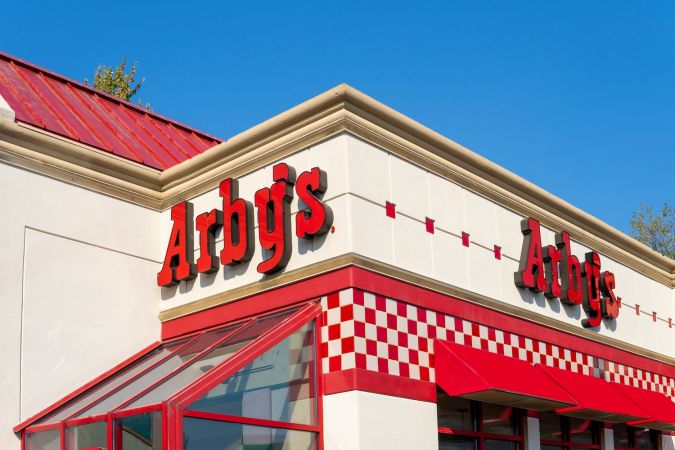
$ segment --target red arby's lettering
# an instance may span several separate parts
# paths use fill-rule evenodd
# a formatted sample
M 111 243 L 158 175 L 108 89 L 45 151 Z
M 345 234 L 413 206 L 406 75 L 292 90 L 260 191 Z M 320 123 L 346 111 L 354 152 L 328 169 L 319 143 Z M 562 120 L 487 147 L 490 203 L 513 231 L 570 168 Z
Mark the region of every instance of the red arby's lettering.
M 219 266 L 219 260 L 216 254 L 215 249 L 216 234 L 223 224 L 223 213 L 215 209 L 210 212 L 201 214 L 196 217 L 196 228 L 199 234 L 200 250 L 200 255 L 197 261 L 197 271 L 201 273 L 209 273 L 217 271 Z
M 162 287 L 172 286 L 181 281 L 191 280 L 199 273 L 215 273 L 221 265 L 234 265 L 248 261 L 252 258 L 255 249 L 254 226 L 254 204 L 239 197 L 238 181 L 229 177 L 220 183 L 219 192 L 222 199 L 222 211 L 217 209 L 200 214 L 193 221 L 193 205 L 185 200 L 171 208 L 172 229 L 162 269 L 157 275 L 157 284 Z M 301 208 L 296 217 L 296 236 L 307 239 L 325 234 L 331 229 L 333 218 L 332 209 L 322 200 L 327 188 L 327 174 L 317 167 L 302 173 L 296 179 L 295 170 L 284 162 L 273 166 L 273 185 L 258 190 L 253 196 L 258 220 L 258 239 L 264 252 L 263 261 L 256 266 L 259 273 L 271 274 L 284 268 L 288 263 L 292 252 L 291 203 L 294 196 L 294 187 L 299 199 Z M 194 228 L 198 232 L 199 255 L 195 265 L 194 259 Z M 220 230 L 222 239 L 222 246 L 218 255 L 215 241 Z
M 308 207 L 296 215 L 296 235 L 301 238 L 310 239 L 316 235 L 321 235 L 328 232 L 333 221 L 332 211 L 328 208 L 323 207 L 323 203 L 319 196 L 323 195 L 327 188 L 327 174 L 322 170 L 317 167 L 301 174 L 298 178 L 296 188 L 299 199 Z
M 176 284 L 181 281 L 193 279 L 196 275 L 196 268 L 193 261 L 194 257 L 193 248 L 193 207 L 191 203 L 184 201 L 173 206 L 170 215 L 173 225 L 162 269 L 157 275 L 157 281 L 159 286 L 171 286 Z
M 255 203 L 258 213 L 259 235 L 259 241 L 262 248 L 271 252 L 271 256 L 260 263 L 257 268 L 258 272 L 267 274 L 276 272 L 286 266 L 291 256 L 290 206 L 293 198 L 293 186 L 295 182 L 295 170 L 286 164 L 279 164 L 273 167 L 273 178 L 275 182 L 271 187 L 258 190 L 255 194 Z
M 526 218 L 521 223 L 521 231 L 524 236 L 519 269 L 514 275 L 515 282 L 518 287 L 530 289 L 534 292 L 542 292 L 550 300 L 558 298 L 564 303 L 570 305 L 581 305 L 588 316 L 582 320 L 582 325 L 587 328 L 599 327 L 603 318 L 610 319 L 618 318 L 621 299 L 615 296 L 615 276 L 609 271 L 602 272 L 599 253 L 593 251 L 586 253 L 583 265 L 572 252 L 569 234 L 565 231 L 555 234 L 555 244 L 542 247 L 540 225 L 538 221 L 532 218 Z
M 521 221 L 521 231 L 524 236 L 523 246 L 521 250 L 520 269 L 515 275 L 515 281 L 518 286 L 523 287 L 527 287 L 536 292 L 541 292 L 545 290 L 546 286 L 546 281 L 544 271 L 544 257 L 542 248 L 539 223 L 535 219 L 529 218 Z
M 253 206 L 249 201 L 239 198 L 238 181 L 230 178 L 220 182 L 219 193 L 223 200 L 223 247 L 220 254 L 220 260 L 222 265 L 233 265 L 250 260 L 253 254 L 255 246 L 253 235 L 254 224 L 253 221 Z

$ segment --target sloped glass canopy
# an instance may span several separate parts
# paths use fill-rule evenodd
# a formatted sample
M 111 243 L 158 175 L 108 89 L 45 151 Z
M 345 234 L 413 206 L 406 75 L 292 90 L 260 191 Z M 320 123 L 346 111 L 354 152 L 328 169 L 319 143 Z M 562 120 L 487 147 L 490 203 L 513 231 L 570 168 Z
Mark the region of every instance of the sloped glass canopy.
M 227 325 L 163 344 L 149 350 L 111 375 L 57 404 L 36 420 L 18 426 L 26 450 L 75 450 L 94 449 L 117 450 L 238 450 L 261 450 L 266 449 L 305 450 L 318 448 L 319 437 L 316 345 L 317 339 L 316 320 L 321 308 L 315 303 Z

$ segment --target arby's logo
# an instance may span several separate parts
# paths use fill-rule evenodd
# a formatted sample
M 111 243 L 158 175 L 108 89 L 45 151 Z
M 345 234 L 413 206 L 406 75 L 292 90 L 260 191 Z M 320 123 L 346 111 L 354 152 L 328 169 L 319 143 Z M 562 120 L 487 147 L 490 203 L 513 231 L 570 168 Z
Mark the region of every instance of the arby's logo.
M 258 240 L 261 247 L 266 250 L 267 256 L 257 267 L 258 273 L 271 274 L 284 268 L 288 263 L 292 252 L 291 203 L 295 193 L 304 204 L 304 208 L 298 212 L 295 218 L 295 235 L 300 238 L 310 239 L 328 232 L 332 226 L 333 216 L 331 209 L 322 199 L 327 187 L 327 174 L 317 167 L 302 173 L 296 178 L 295 170 L 284 162 L 273 166 L 273 185 L 258 190 L 254 196 L 254 204 L 239 197 L 237 180 L 229 178 L 220 182 L 219 191 L 222 202 L 222 210 L 216 209 L 200 214 L 193 221 L 193 206 L 188 200 L 174 205 L 171 210 L 172 229 L 162 268 L 157 275 L 157 284 L 162 287 L 172 286 L 182 281 L 194 279 L 198 273 L 211 273 L 217 271 L 221 265 L 235 265 L 251 260 L 255 250 L 254 223 L 254 206 L 257 211 L 258 231 Z M 199 248 L 199 258 L 194 262 L 194 229 L 198 232 Z M 222 230 L 222 247 L 216 250 L 216 236 Z
M 570 305 L 581 305 L 587 314 L 587 318 L 582 320 L 582 325 L 587 328 L 599 327 L 603 318 L 610 319 L 618 318 L 621 299 L 615 296 L 615 275 L 608 271 L 602 272 L 600 257 L 596 251 L 587 252 L 582 263 L 572 252 L 569 233 L 565 231 L 555 234 L 555 245 L 542 246 L 540 226 L 539 222 L 531 217 L 521 221 L 521 230 L 524 237 L 519 268 L 514 274 L 515 282 L 518 287 L 527 288 L 535 292 L 543 292 L 548 299 L 558 298 L 564 303 Z

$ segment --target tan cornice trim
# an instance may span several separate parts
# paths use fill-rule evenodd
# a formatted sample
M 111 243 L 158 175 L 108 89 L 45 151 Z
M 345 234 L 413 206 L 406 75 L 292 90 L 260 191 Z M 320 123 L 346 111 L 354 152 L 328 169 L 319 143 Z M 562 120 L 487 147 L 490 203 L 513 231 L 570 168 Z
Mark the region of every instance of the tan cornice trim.
M 168 208 L 180 200 L 191 198 L 215 188 L 224 177 L 239 177 L 313 145 L 345 130 L 344 108 L 331 108 L 331 109 L 304 120 L 301 127 L 289 127 L 258 142 L 246 139 L 227 141 L 184 163 L 190 163 L 194 170 L 185 170 L 183 163 L 162 173 L 163 188 L 163 207 Z
M 161 185 L 159 180 L 160 172 L 101 151 L 35 128 L 31 126 L 0 119 L 0 160 L 12 165 L 23 168 L 54 178 L 144 206 L 159 210 L 161 203 Z
M 675 358 L 651 351 L 635 345 L 583 329 L 500 301 L 474 292 L 440 282 L 436 280 L 359 255 L 350 253 L 309 266 L 280 274 L 271 279 L 256 282 L 164 311 L 160 312 L 159 319 L 164 322 L 222 305 L 247 297 L 271 290 L 345 267 L 354 266 L 361 268 L 475 304 L 538 324 L 556 329 L 576 336 L 624 350 L 628 352 L 675 366 Z
M 241 176 L 343 131 L 348 131 L 422 167 L 458 183 L 521 214 L 533 216 L 553 230 L 569 230 L 575 239 L 669 287 L 675 287 L 675 262 L 542 189 L 354 89 L 346 85 L 340 85 L 212 148 L 203 153 L 161 173 L 99 151 L 5 121 L 0 120 L 0 159 L 154 209 L 163 210 L 180 200 L 193 197 L 214 188 L 223 176 Z

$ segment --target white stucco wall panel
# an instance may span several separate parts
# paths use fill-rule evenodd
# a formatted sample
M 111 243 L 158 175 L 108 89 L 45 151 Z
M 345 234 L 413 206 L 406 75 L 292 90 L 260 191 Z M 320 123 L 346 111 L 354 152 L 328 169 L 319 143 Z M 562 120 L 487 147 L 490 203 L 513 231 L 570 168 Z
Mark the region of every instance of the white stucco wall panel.
M 455 184 L 448 184 L 446 180 L 434 174 L 428 174 L 428 185 L 429 217 L 434 219 L 436 227 L 459 236 L 462 231 L 466 229 L 465 224 L 463 201 L 463 196 L 461 188 Z
M 146 282 L 160 256 L 158 230 L 161 224 L 159 213 L 126 202 L 5 164 L 0 164 L 0 206 L 10 219 L 0 222 L 0 243 L 3 249 L 0 259 L 0 297 L 4 313 L 0 317 L 0 353 L 3 363 L 0 367 L 0 449 L 19 449 L 19 440 L 10 430 L 22 420 L 46 407 L 62 393 L 70 392 L 89 379 L 109 369 L 119 361 L 109 357 L 101 361 L 96 354 L 79 366 L 67 366 L 55 359 L 57 355 L 72 357 L 65 349 L 77 348 L 83 341 L 83 335 L 52 334 L 53 341 L 39 326 L 39 314 L 42 321 L 54 320 L 77 331 L 74 323 L 49 311 L 70 300 L 63 297 L 63 292 L 77 292 L 77 298 L 106 310 L 109 292 L 118 293 L 113 300 L 122 313 L 136 301 L 133 320 L 146 325 L 126 328 L 119 351 L 112 354 L 125 358 L 159 338 L 159 325 L 156 320 L 159 288 Z M 50 237 L 49 242 L 67 242 L 78 248 L 86 246 L 92 253 L 80 254 L 83 258 L 77 267 L 57 264 L 73 257 L 71 250 L 50 244 L 43 248 L 38 240 L 31 239 L 39 234 Z M 42 298 L 42 303 L 33 302 L 37 297 L 26 298 L 32 290 L 50 288 L 49 298 Z M 37 275 L 58 283 L 45 286 L 32 283 Z M 100 274 L 91 279 L 94 283 L 81 279 L 80 269 Z M 33 245 L 31 265 L 27 262 L 25 243 Z M 38 261 L 53 264 L 50 268 L 33 269 Z M 144 260 L 143 271 L 132 261 Z M 83 374 L 72 374 L 74 367 L 79 367 Z M 137 273 L 129 275 L 129 267 L 138 269 Z M 119 324 L 111 322 L 111 327 L 120 328 Z M 95 329 L 90 331 L 95 335 L 100 331 Z M 24 314 L 32 314 L 27 320 Z
M 22 420 L 44 408 L 156 340 L 159 334 L 159 325 L 156 315 L 158 304 L 155 287 L 146 282 L 156 269 L 155 262 L 29 229 L 26 235 L 22 348 Z
M 472 240 L 486 246 L 491 249 L 497 242 L 497 230 L 496 211 L 494 202 L 488 200 L 467 190 L 463 190 L 464 206 L 464 213 L 466 221 L 466 229 L 461 231 L 468 232 Z
M 451 285 L 460 286 L 468 286 L 468 249 L 462 245 L 461 240 L 458 236 L 437 230 L 434 236 L 432 245 L 434 269 L 434 278 L 440 281 Z
M 351 208 L 352 228 L 352 233 L 351 250 L 362 255 L 387 263 L 393 264 L 394 258 L 394 227 L 393 220 L 385 215 L 385 211 L 384 206 L 366 201 L 358 197 L 353 196 L 349 196 L 349 200 Z
M 419 197 L 419 190 L 428 191 L 427 172 L 414 165 L 409 162 L 394 156 L 389 156 L 390 174 L 391 198 L 396 204 L 397 213 L 398 212 L 408 215 L 422 221 L 429 215 L 429 200 L 427 196 L 423 197 Z M 410 189 L 410 186 L 415 186 L 415 189 Z
M 495 258 L 493 248 L 488 249 L 472 243 L 467 250 L 468 258 L 469 280 L 469 289 L 480 294 L 493 298 L 501 298 L 501 294 L 502 290 L 499 282 L 501 266 L 500 261 Z
M 433 277 L 433 253 L 432 248 L 434 235 L 427 232 L 424 224 L 418 221 L 402 215 L 397 215 L 396 219 L 390 219 L 393 223 L 393 233 L 394 263 L 397 267 L 412 271 L 425 276 Z M 378 209 L 374 205 L 370 209 Z
M 379 204 L 384 205 L 384 202 L 391 199 L 390 180 L 389 158 L 388 154 L 361 140 L 346 134 L 347 144 L 348 174 L 349 180 L 349 191 L 358 194 Z
M 365 450 L 378 449 L 401 450 L 438 450 L 437 419 L 436 404 L 359 391 L 351 391 L 343 393 L 329 395 L 324 397 L 324 446 L 326 450 Z

